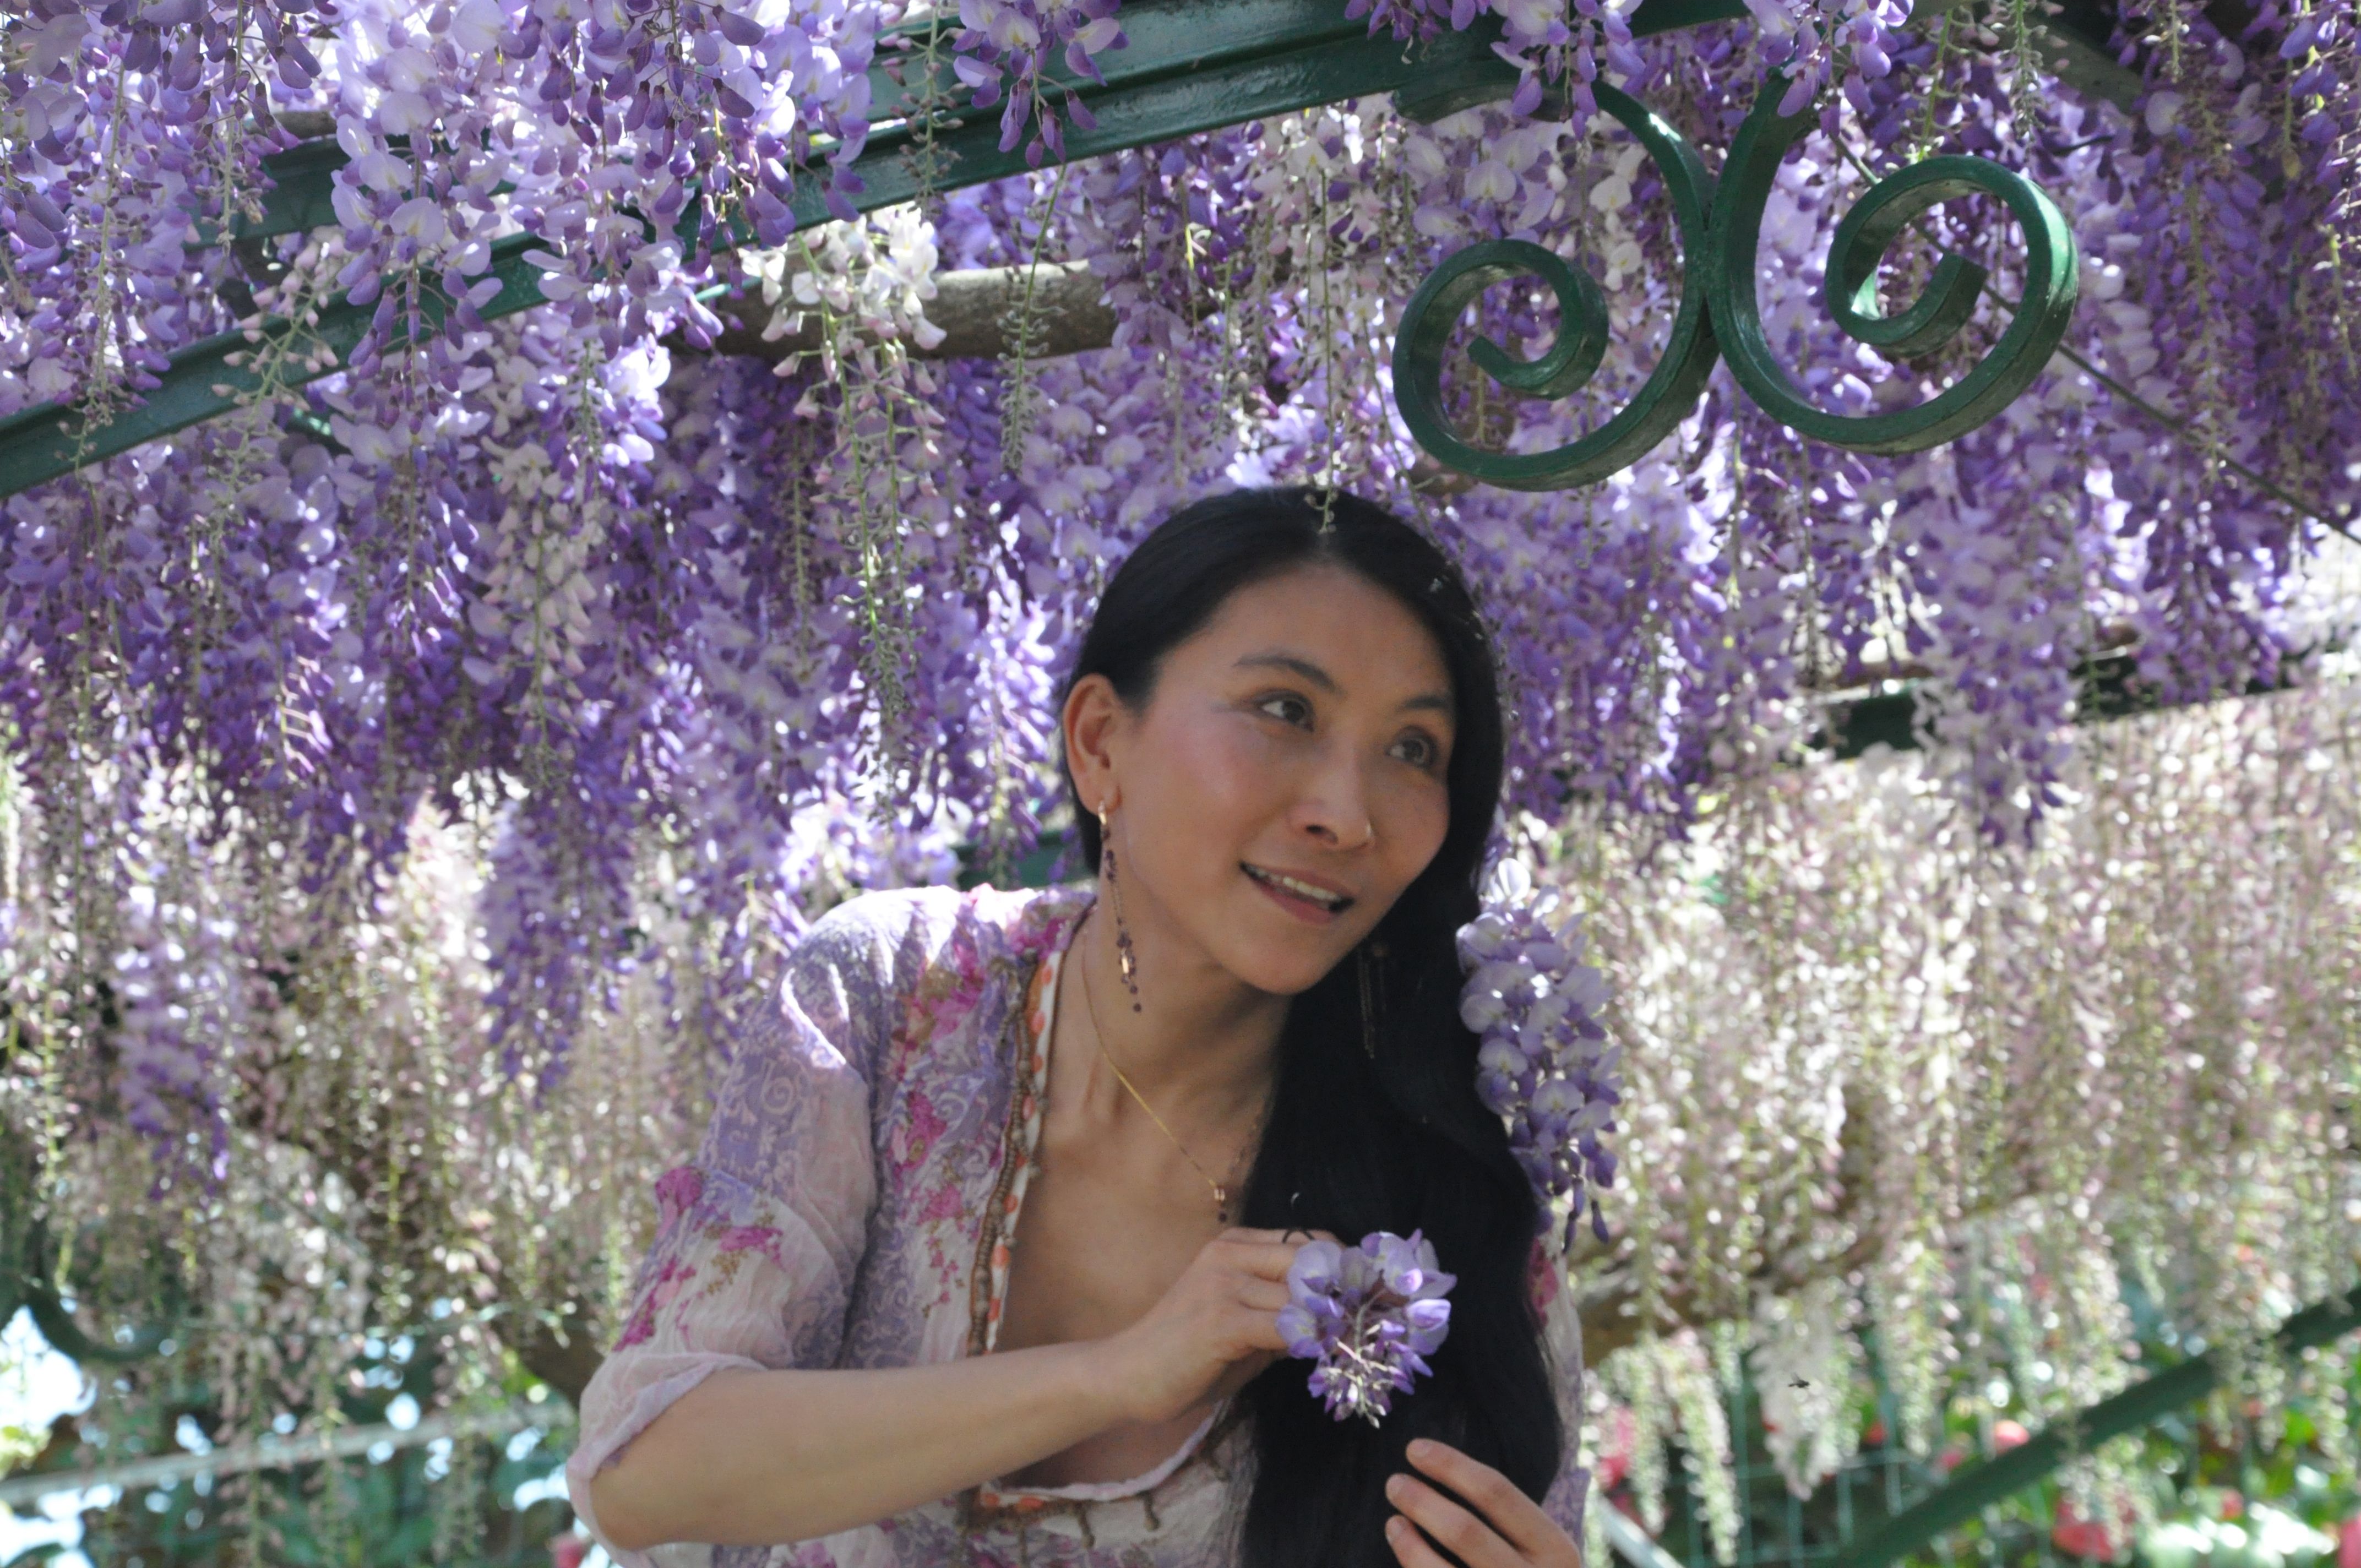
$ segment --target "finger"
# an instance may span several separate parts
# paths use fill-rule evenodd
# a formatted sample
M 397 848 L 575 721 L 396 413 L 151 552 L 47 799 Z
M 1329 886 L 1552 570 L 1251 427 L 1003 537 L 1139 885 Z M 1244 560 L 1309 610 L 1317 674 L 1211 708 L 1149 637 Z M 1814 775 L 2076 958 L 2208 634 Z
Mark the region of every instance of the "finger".
M 1406 1474 L 1395 1474 L 1386 1482 L 1387 1499 L 1433 1541 L 1456 1556 L 1467 1568 L 1525 1568 L 1524 1560 L 1513 1546 L 1479 1516 L 1426 1483 Z
M 1279 1230 L 1241 1227 L 1233 1227 L 1221 1233 L 1215 1239 L 1219 1241 L 1235 1241 L 1253 1245 L 1284 1245 L 1297 1248 L 1309 1240 L 1337 1241 L 1335 1235 L 1326 1230 L 1293 1226 Z
M 1276 1355 L 1286 1351 L 1287 1343 L 1278 1325 L 1278 1314 L 1276 1310 L 1242 1310 L 1242 1321 L 1234 1323 L 1228 1331 L 1235 1336 L 1235 1343 L 1253 1347 L 1257 1353 Z
M 1398 1514 L 1389 1518 L 1385 1528 L 1387 1542 L 1401 1568 L 1450 1568 L 1449 1564 L 1406 1518 Z
M 1291 1296 L 1286 1284 L 1251 1277 L 1239 1287 L 1237 1300 L 1253 1310 L 1275 1313 L 1289 1303 Z
M 1301 1249 L 1299 1245 L 1280 1244 L 1258 1244 L 1241 1241 L 1225 1245 L 1225 1261 L 1245 1272 L 1268 1279 L 1283 1280 Z
M 1532 1499 L 1498 1470 L 1445 1443 L 1421 1438 L 1411 1442 L 1406 1453 L 1411 1464 L 1466 1501 L 1526 1560 L 1557 1568 L 1560 1563 L 1578 1563 L 1578 1556 L 1564 1555 L 1573 1545 L 1564 1530 Z

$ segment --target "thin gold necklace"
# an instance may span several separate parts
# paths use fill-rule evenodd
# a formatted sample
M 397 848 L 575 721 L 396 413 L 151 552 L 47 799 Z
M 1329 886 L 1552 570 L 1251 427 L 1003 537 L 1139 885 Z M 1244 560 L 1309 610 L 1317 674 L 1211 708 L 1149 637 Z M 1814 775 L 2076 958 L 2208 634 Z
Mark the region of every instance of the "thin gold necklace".
M 1186 1147 L 1113 1059 L 1095 1007 L 1094 995 L 1090 981 L 1086 955 L 1077 954 L 1087 1011 L 1102 1057 L 1127 1092 L 1211 1190 L 1215 1202 L 1217 1221 L 1225 1225 L 1231 1222 L 1228 1208 L 1230 1190 L 1226 1183 L 1215 1180 Z M 1259 1136 L 1263 1113 L 1267 1115 L 1268 1104 L 1257 1117 L 1256 1126 L 1248 1139 L 1249 1146 Z

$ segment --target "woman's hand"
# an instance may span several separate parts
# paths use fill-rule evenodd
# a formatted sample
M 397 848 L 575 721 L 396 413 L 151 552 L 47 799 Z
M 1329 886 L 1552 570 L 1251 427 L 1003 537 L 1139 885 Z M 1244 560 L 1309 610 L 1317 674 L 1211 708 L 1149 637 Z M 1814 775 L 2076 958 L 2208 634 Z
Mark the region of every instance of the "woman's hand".
M 1387 1498 L 1400 1511 L 1387 1523 L 1387 1541 L 1402 1568 L 1449 1568 L 1434 1544 L 1447 1548 L 1467 1568 L 1581 1568 L 1580 1550 L 1559 1525 L 1498 1471 L 1445 1444 L 1422 1438 L 1408 1445 L 1410 1464 L 1462 1500 L 1415 1476 L 1399 1473 L 1387 1483 Z
M 1285 1345 L 1277 1327 L 1277 1313 L 1290 1299 L 1285 1276 L 1301 1245 L 1316 1233 L 1233 1228 L 1210 1240 L 1151 1310 L 1136 1323 L 1104 1342 L 1134 1420 L 1144 1423 L 1170 1420 L 1204 1400 L 1232 1394 L 1276 1359 Z

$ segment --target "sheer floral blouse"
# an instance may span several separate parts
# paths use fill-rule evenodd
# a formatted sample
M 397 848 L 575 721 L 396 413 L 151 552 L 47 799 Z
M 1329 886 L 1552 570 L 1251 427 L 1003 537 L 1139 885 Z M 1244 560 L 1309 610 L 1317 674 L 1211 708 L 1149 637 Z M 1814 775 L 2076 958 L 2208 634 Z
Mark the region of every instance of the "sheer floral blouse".
M 1059 965 L 1089 890 L 1011 893 L 935 890 L 868 894 L 829 914 L 796 949 L 776 1008 L 735 1055 L 698 1156 L 656 1181 L 661 1232 L 637 1278 L 634 1304 L 615 1346 L 582 1397 L 580 1441 L 566 1468 L 572 1503 L 587 1530 L 598 1536 L 587 1484 L 658 1415 L 711 1373 L 727 1368 L 894 1367 L 991 1354 L 1042 1123 Z M 1219 1568 L 1234 1560 L 1233 1528 L 1249 1481 L 1251 1453 L 1244 1429 L 1218 1409 L 1175 1453 L 1146 1473 L 1119 1483 L 1032 1488 L 988 1486 L 821 1540 L 768 1547 L 667 1546 L 639 1553 L 609 1549 L 622 1568 Z M 1572 1456 L 1579 1421 L 1580 1337 L 1572 1302 L 1538 1259 L 1534 1276 L 1568 1436 L 1567 1457 L 1544 1505 L 1572 1532 L 1587 1483 Z

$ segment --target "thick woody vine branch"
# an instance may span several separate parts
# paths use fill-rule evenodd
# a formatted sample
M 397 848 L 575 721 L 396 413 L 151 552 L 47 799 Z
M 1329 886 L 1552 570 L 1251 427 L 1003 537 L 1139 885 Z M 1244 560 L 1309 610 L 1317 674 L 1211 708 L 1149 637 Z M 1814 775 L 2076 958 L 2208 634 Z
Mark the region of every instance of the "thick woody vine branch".
M 931 345 L 908 345 L 911 357 L 934 360 L 1001 357 L 1009 347 L 1006 327 L 1026 298 L 1027 267 L 1008 267 L 948 272 L 935 278 L 936 296 L 927 306 L 927 319 L 944 334 Z M 1042 341 L 1033 352 L 1044 356 L 1061 356 L 1110 346 L 1116 324 L 1115 312 L 1103 298 L 1103 284 L 1086 261 L 1043 263 L 1032 286 L 1032 305 L 1040 321 Z M 713 344 L 713 353 L 752 356 L 774 364 L 822 346 L 818 316 L 807 316 L 800 331 L 768 336 L 773 310 L 756 294 L 740 294 L 716 303 L 727 329 Z

